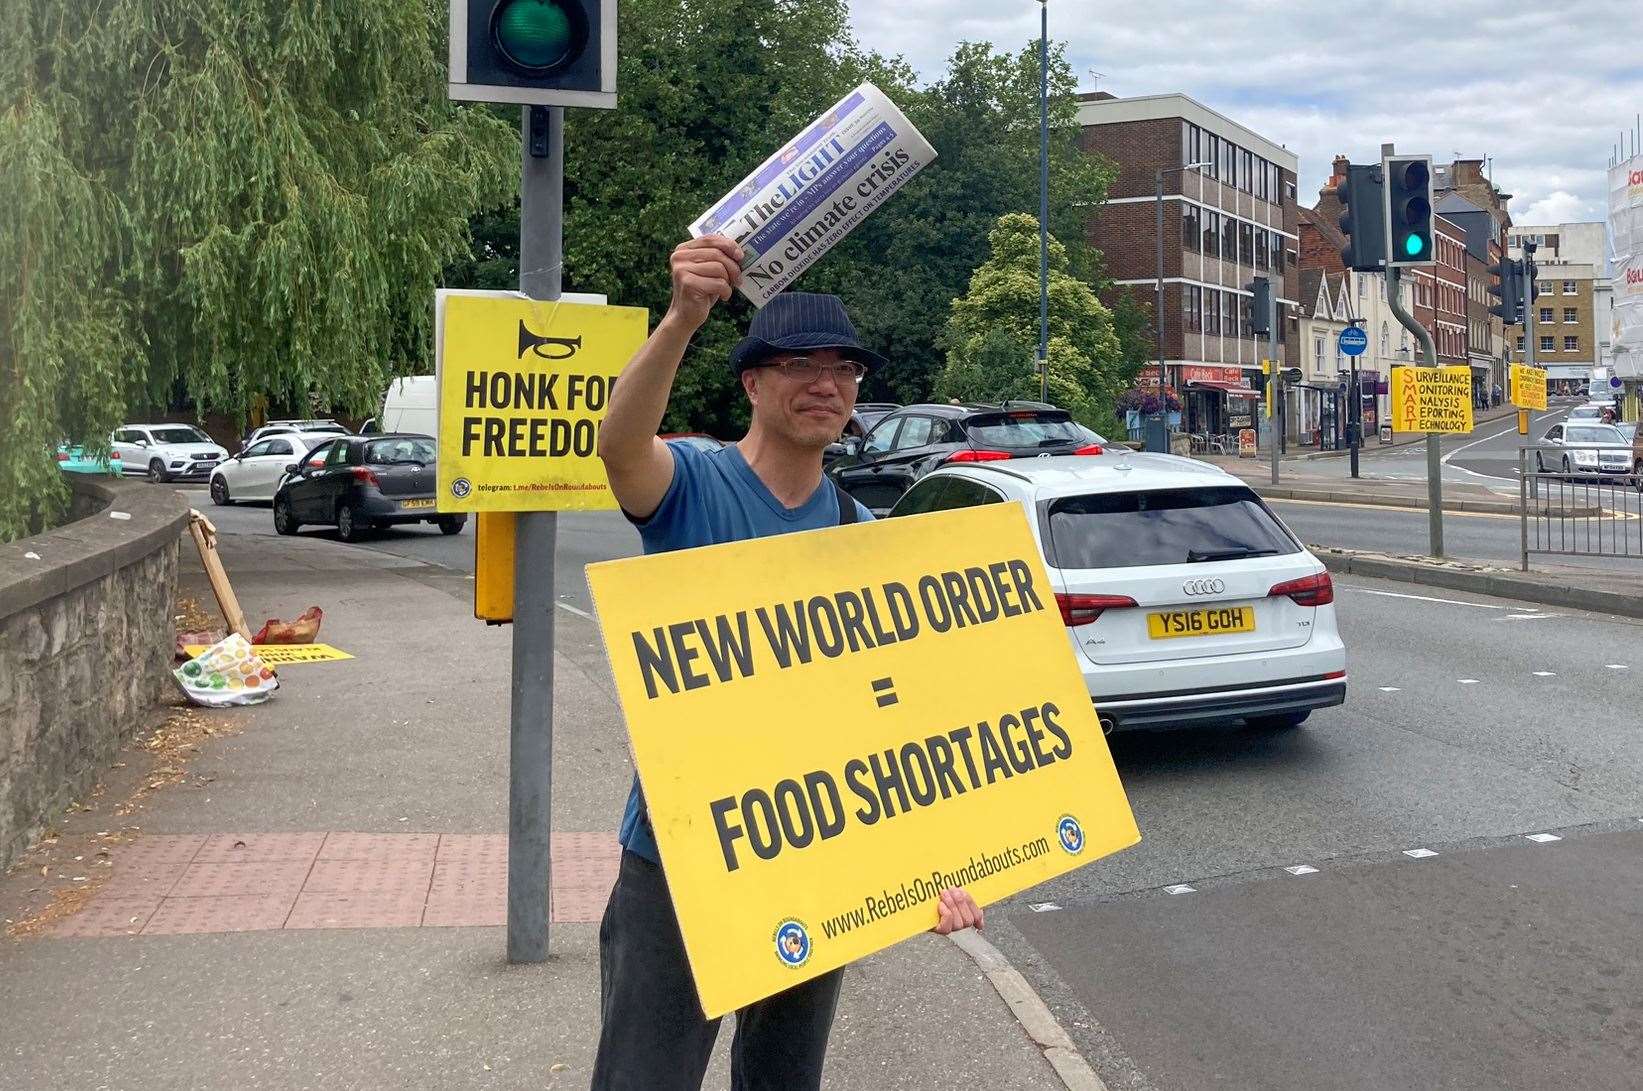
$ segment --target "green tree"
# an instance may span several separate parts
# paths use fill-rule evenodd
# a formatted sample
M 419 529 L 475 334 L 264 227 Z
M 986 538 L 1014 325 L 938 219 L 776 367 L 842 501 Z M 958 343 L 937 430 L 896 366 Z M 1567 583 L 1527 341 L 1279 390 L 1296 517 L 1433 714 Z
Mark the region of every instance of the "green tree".
M 35 171 L 0 228 L 1 296 L 17 301 L 1 331 L 9 362 L 24 378 L 21 400 L 0 407 L 41 416 L 18 455 L 0 458 L 0 504 L 0 533 L 19 533 L 19 511 L 54 507 L 54 484 L 26 464 L 50 457 L 40 438 L 98 439 L 125 409 L 163 408 L 181 395 L 198 407 L 243 415 L 259 396 L 276 405 L 365 410 L 394 373 L 425 368 L 431 346 L 432 294 L 442 267 L 466 251 L 469 216 L 505 203 L 517 187 L 516 130 L 484 110 L 449 104 L 444 87 L 445 5 L 437 0 L 357 0 L 348 4 L 293 4 L 274 0 L 21 0 L 6 7 L 0 79 L 0 161 L 9 178 Z M 76 324 L 75 303 L 53 296 L 80 291 L 97 322 Z
M 1038 221 L 1028 214 L 1012 213 L 1000 217 L 989 236 L 991 255 L 974 273 L 965 296 L 953 300 L 944 338 L 947 347 L 946 364 L 938 387 L 942 396 L 969 400 L 1036 399 L 1039 395 L 1036 356 L 1039 316 Z M 1086 283 L 1071 274 L 1066 248 L 1053 235 L 1049 243 L 1048 372 L 1049 400 L 1069 410 L 1081 422 L 1110 436 L 1118 431 L 1112 408 L 1117 395 L 1133 378 L 1134 370 L 1125 365 L 1112 314 Z

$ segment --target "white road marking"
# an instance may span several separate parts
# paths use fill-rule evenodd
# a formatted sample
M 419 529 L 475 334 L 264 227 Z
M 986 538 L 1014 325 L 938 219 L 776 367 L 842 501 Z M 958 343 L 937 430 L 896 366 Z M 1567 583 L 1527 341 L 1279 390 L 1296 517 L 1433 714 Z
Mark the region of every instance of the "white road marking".
M 1628 670 L 1630 666 L 1623 664 L 1606 664 L 1607 669 L 1616 670 Z
M 1532 675 L 1539 677 L 1554 677 L 1556 672 L 1547 671 L 1534 671 Z
M 1466 685 L 1477 684 L 1480 680 L 1467 678 L 1457 679 L 1458 684 Z
M 1490 610 L 1503 610 L 1509 608 L 1499 605 L 1483 604 L 1442 598 L 1345 586 L 1336 589 L 1351 592 L 1453 605 L 1466 606 Z
M 1433 850 L 1422 848 L 1403 850 L 1403 854 L 1416 859 L 1432 857 L 1439 854 Z
M 1172 895 L 1178 895 L 1196 892 L 1196 888 L 1187 884 L 1176 884 L 1164 887 L 1165 892 Z
M 1399 692 L 1401 688 L 1390 686 L 1383 686 L 1378 688 L 1383 692 Z
M 1297 876 L 1301 876 L 1318 873 L 1318 869 L 1307 865 L 1296 865 L 1294 866 L 1287 866 L 1283 870 L 1292 875 Z
M 1554 618 L 1561 616 L 1555 614 L 1526 613 L 1522 614 L 1510 614 L 1496 620 L 1534 620 Z
M 1544 843 L 1560 841 L 1560 836 L 1547 833 L 1534 833 L 1536 834 L 1525 835 L 1526 839 L 1539 843 Z
M 1057 911 L 1062 908 L 1059 904 L 1051 902 L 1045 902 L 1043 903 L 1029 903 L 1029 909 L 1035 912 L 1044 912 Z
M 594 616 L 583 610 L 564 601 L 557 602 L 558 607 L 582 618 L 592 620 Z

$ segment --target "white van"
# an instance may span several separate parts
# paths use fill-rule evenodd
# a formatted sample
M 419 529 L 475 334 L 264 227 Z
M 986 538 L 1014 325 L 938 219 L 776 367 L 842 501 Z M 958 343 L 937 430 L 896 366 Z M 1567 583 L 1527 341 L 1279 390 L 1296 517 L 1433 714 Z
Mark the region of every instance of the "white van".
M 406 432 L 438 437 L 438 391 L 435 375 L 405 377 L 393 380 L 385 393 L 381 415 L 367 422 L 362 428 L 363 433 L 379 433 Z

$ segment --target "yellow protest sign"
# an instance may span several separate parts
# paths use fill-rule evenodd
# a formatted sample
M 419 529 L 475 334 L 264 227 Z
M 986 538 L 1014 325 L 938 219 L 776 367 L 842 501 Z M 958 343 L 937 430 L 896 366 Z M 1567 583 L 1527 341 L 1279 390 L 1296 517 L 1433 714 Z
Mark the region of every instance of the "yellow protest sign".
M 1543 411 L 1547 409 L 1547 369 L 1522 364 L 1511 364 L 1509 374 L 1510 402 L 1519 408 L 1539 410 Z
M 647 336 L 647 312 L 641 308 L 527 300 L 510 294 L 474 295 L 440 293 L 441 325 L 438 365 L 439 408 L 438 509 L 442 512 L 615 509 L 604 468 L 596 453 L 598 433 L 616 377 Z
M 327 644 L 311 643 L 307 644 L 274 644 L 253 646 L 252 651 L 269 666 L 282 666 L 299 663 L 328 662 L 354 659 L 352 655 Z M 185 650 L 190 657 L 195 657 L 207 650 L 207 645 L 186 645 Z
M 1463 365 L 1440 367 L 1397 367 L 1392 370 L 1392 425 L 1396 431 L 1442 433 L 1467 433 L 1473 429 L 1471 368 Z
M 587 570 L 643 788 L 703 1009 L 716 1017 L 933 927 L 941 890 L 959 885 L 987 904 L 1135 843 L 1140 839 L 1022 507 L 998 504 L 602 563 Z

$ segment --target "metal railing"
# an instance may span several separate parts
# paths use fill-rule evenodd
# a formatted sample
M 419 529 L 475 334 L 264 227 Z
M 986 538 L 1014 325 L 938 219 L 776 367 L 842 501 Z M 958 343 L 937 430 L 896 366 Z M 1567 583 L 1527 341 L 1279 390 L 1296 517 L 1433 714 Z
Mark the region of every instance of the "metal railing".
M 1569 447 L 1532 445 L 1518 448 L 1521 570 L 1528 571 L 1529 555 L 1594 556 L 1643 560 L 1643 458 L 1631 446 Z

